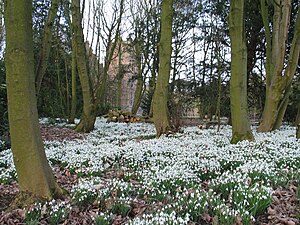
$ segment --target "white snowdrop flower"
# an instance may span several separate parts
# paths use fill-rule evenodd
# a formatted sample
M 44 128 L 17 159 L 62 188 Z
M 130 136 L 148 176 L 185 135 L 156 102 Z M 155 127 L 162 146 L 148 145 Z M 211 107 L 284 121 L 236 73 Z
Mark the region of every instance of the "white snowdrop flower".
M 294 135 L 295 129 L 286 127 L 274 132 L 265 134 L 254 132 L 255 142 L 242 142 L 232 146 L 227 138 L 231 136 L 230 127 L 225 127 L 218 133 L 213 130 L 204 130 L 199 133 L 199 129 L 191 127 L 184 128 L 182 134 L 177 134 L 172 137 L 163 137 L 159 139 L 150 139 L 137 142 L 135 138 L 145 137 L 151 135 L 155 136 L 155 129 L 153 124 L 121 124 L 105 123 L 105 119 L 97 118 L 94 131 L 87 135 L 86 140 L 67 141 L 62 143 L 58 142 L 46 142 L 46 154 L 50 160 L 63 162 L 69 170 L 86 175 L 91 175 L 91 178 L 80 178 L 78 184 L 73 187 L 73 192 L 85 189 L 102 197 L 109 196 L 114 189 L 121 193 L 121 200 L 128 204 L 134 200 L 128 196 L 132 191 L 136 191 L 136 187 L 132 187 L 128 182 L 121 179 L 98 180 L 95 184 L 96 177 L 90 174 L 105 172 L 117 163 L 124 172 L 125 177 L 138 177 L 141 185 L 145 190 L 142 195 L 155 194 L 167 195 L 174 199 L 175 203 L 171 205 L 178 210 L 183 210 L 181 202 L 188 204 L 194 204 L 194 207 L 207 207 L 209 203 L 197 195 L 198 191 L 189 193 L 189 188 L 179 185 L 178 191 L 175 195 L 168 185 L 176 187 L 176 181 L 199 184 L 206 180 L 208 184 L 210 205 L 219 202 L 217 188 L 222 187 L 233 196 L 231 193 L 237 192 L 235 196 L 251 202 L 252 197 L 262 201 L 270 198 L 272 191 L 272 184 L 287 179 L 282 176 L 282 172 L 287 172 L 291 175 L 299 173 L 299 169 L 293 165 L 295 160 L 300 157 L 300 142 L 295 139 Z M 152 214 L 131 220 L 130 224 L 154 224 L 154 218 Z M 13 165 L 12 155 L 10 151 L 1 151 L 0 156 L 0 165 L 4 164 Z M 231 209 L 222 205 L 212 207 L 219 210 L 223 209 L 230 216 L 247 213 L 240 209 Z M 0 178 L 9 180 L 15 170 L 14 166 L 6 170 L 0 166 Z M 176 213 L 168 215 L 164 214 L 158 216 L 164 218 L 167 224 L 170 220 L 174 224 L 179 224 Z M 80 197 L 81 202 L 87 197 L 88 192 Z M 94 187 L 98 184 L 105 186 L 97 190 Z M 237 207 L 244 207 L 245 203 L 241 201 Z M 180 215 L 184 218 L 182 224 L 187 224 L 185 216 Z M 171 209 L 169 204 L 165 209 Z M 189 202 L 186 197 L 190 197 Z

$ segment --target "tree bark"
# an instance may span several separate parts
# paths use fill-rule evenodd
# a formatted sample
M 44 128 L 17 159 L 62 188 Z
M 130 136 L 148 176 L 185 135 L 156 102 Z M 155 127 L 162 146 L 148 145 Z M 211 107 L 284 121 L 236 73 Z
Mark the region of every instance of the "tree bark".
M 156 129 L 156 132 L 158 137 L 162 134 L 166 134 L 172 129 L 169 114 L 167 103 L 168 99 L 168 87 L 170 76 L 171 59 L 171 55 L 172 47 L 171 49 L 172 41 L 172 22 L 173 10 L 172 6 L 173 4 L 173 0 L 162 0 L 161 27 L 161 37 L 159 47 L 159 71 L 156 86 L 154 93 L 153 102 L 153 118 Z
M 284 95 L 282 99 L 280 104 L 278 113 L 273 129 L 278 129 L 282 123 L 285 112 L 287 108 L 289 102 L 289 98 L 292 92 L 292 80 L 296 71 L 298 64 L 299 57 L 300 51 L 300 6 L 298 9 L 297 17 L 293 39 L 289 57 L 288 62 L 288 64 L 284 74 L 286 80 L 285 81 L 285 86 Z
M 144 81 L 142 71 L 141 52 L 141 47 L 139 42 L 138 42 L 135 47 L 136 55 L 136 61 L 138 69 L 137 74 L 137 81 L 136 88 L 134 96 L 134 100 L 131 112 L 133 113 L 131 114 L 136 114 L 141 103 L 143 90 L 144 85 Z
M 291 85 L 285 89 L 284 96 L 283 96 L 279 106 L 277 116 L 273 126 L 273 130 L 279 129 L 280 125 L 281 126 L 283 119 L 284 116 L 289 102 L 289 98 L 292 92 L 292 88 Z
M 73 29 L 75 41 L 75 47 L 77 67 L 81 85 L 83 97 L 83 110 L 80 121 L 76 128 L 76 132 L 89 132 L 94 129 L 94 124 L 96 119 L 96 115 L 95 102 L 93 93 L 92 89 L 90 85 L 90 81 L 87 61 L 86 58 L 86 50 L 84 42 L 83 31 L 81 23 L 82 21 L 82 15 L 80 9 L 80 0 L 72 0 L 72 5 L 71 5 Z
M 159 67 L 159 52 L 155 50 L 153 50 L 157 52 L 155 52 L 153 62 L 153 66 L 151 70 L 151 76 L 149 82 L 149 88 L 148 92 L 151 97 L 151 101 L 150 108 L 148 113 L 149 117 L 153 117 L 153 101 L 154 93 L 156 86 L 156 78 L 158 73 Z
M 296 125 L 296 138 L 299 139 L 300 139 L 300 103 L 298 103 L 298 107 L 296 119 L 295 123 Z
M 217 65 L 218 83 L 218 95 L 216 109 L 216 113 L 215 115 L 217 116 L 218 124 L 217 130 L 218 132 L 220 131 L 221 121 L 221 100 L 222 88 L 221 65 L 221 61 L 220 50 L 221 52 L 220 46 L 220 42 L 219 37 L 217 37 L 216 48 Z
M 59 0 L 52 0 L 51 7 L 50 7 L 46 23 L 45 25 L 43 37 L 42 44 L 38 61 L 36 69 L 36 90 L 38 96 L 40 90 L 43 78 L 46 71 L 51 45 L 52 33 L 52 28 L 54 24 L 54 22 L 58 9 Z
M 122 107 L 122 83 L 124 75 L 124 73 L 122 61 L 122 54 L 123 56 L 122 47 L 122 43 L 123 45 L 121 38 L 119 37 L 118 55 L 118 65 L 117 82 L 117 107 L 120 111 Z
M 250 126 L 249 118 L 248 114 L 247 95 L 247 53 L 245 33 L 244 14 L 244 0 L 231 0 L 230 3 L 229 24 L 229 28 L 231 44 L 231 70 L 230 91 L 231 105 L 232 127 L 232 136 L 231 143 L 236 143 L 240 141 L 245 140 L 253 141 L 254 139 Z
M 126 0 L 120 0 L 119 5 L 119 14 L 118 18 L 115 18 L 116 22 L 113 22 L 107 32 L 108 34 L 108 39 L 106 45 L 106 52 L 104 66 L 103 72 L 98 87 L 97 85 L 97 90 L 96 95 L 97 105 L 102 104 L 104 103 L 106 96 L 106 91 L 108 75 L 108 71 L 112 61 L 118 42 L 120 38 L 120 33 L 122 18 L 124 11 L 124 1 Z M 115 34 L 113 38 L 113 33 L 115 30 Z
M 51 169 L 46 158 L 45 152 L 39 127 L 37 107 L 35 91 L 35 84 L 34 67 L 32 21 L 32 0 L 5 0 L 5 7 L 6 46 L 6 54 L 5 61 L 7 77 L 7 82 L 8 104 L 10 132 L 11 138 L 12 150 L 17 173 L 20 192 L 25 192 L 43 199 L 51 199 L 54 195 L 61 194 L 62 192 L 55 180 Z
M 291 12 L 291 0 L 280 1 L 276 4 L 274 4 L 274 11 L 272 32 L 271 36 L 271 30 L 269 26 L 267 6 L 265 0 L 261 0 L 261 12 L 264 24 L 267 43 L 266 75 L 266 93 L 265 106 L 262 117 L 262 120 L 258 129 L 259 132 L 267 132 L 278 128 L 281 124 L 286 109 L 288 96 L 285 93 L 284 98 L 280 97 L 286 92 L 289 96 L 289 89 L 298 64 L 300 45 L 300 24 L 299 13 L 300 9 L 298 9 L 297 19 L 292 43 L 286 68 L 284 70 L 285 61 L 287 36 L 288 36 L 289 25 Z
M 68 121 L 70 123 L 75 123 L 76 110 L 77 100 L 77 92 L 76 88 L 77 88 L 76 82 L 77 72 L 76 52 L 76 44 L 73 35 L 72 40 L 72 79 L 71 83 L 72 81 L 71 87 L 72 85 L 72 91 L 71 106 L 71 110 L 70 115 Z

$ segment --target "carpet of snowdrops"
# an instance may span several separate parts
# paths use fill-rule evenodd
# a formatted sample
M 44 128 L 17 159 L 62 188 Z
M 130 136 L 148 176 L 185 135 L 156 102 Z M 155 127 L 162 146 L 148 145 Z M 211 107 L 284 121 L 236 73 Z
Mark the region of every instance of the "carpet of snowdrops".
M 275 187 L 286 185 L 289 180 L 299 180 L 300 156 L 300 143 L 295 137 L 295 129 L 287 126 L 271 133 L 256 133 L 254 128 L 255 142 L 244 141 L 235 145 L 230 145 L 231 130 L 230 126 L 223 126 L 219 132 L 214 129 L 201 130 L 197 127 L 186 127 L 179 133 L 155 139 L 155 129 L 153 124 L 144 124 L 106 123 L 104 119 L 98 118 L 95 125 L 95 130 L 86 136 L 86 139 L 60 142 L 46 142 L 45 146 L 48 159 L 52 166 L 59 165 L 79 177 L 78 182 L 70 190 L 71 202 L 55 201 L 49 202 L 44 205 L 38 204 L 26 213 L 26 221 L 38 221 L 43 207 L 47 209 L 50 224 L 56 224 L 68 217 L 68 213 L 74 206 L 84 209 L 96 204 L 98 209 L 91 220 L 95 224 L 110 224 L 118 217 L 126 218 L 124 224 L 132 225 L 149 224 L 204 224 L 212 219 L 220 224 L 233 224 L 238 221 L 242 224 L 253 224 L 258 216 L 264 212 L 271 202 L 271 194 Z M 0 183 L 8 183 L 16 177 L 10 149 L 0 152 Z M 42 119 L 41 123 L 47 123 L 46 119 Z

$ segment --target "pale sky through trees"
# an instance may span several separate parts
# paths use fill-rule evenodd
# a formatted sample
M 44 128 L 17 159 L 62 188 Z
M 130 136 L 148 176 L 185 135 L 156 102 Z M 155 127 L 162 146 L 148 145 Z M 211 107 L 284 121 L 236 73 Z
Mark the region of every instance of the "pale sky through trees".
M 114 1 L 110 0 L 106 1 L 92 0 L 86 0 L 85 3 L 83 22 L 83 26 L 85 39 L 87 41 L 91 44 L 93 41 L 92 48 L 94 53 L 99 52 L 99 47 L 97 51 L 96 48 L 97 36 L 100 31 L 102 36 L 108 36 L 103 27 L 103 23 L 106 22 L 108 26 L 110 25 L 114 16 L 118 17 L 118 11 L 116 12 L 116 4 L 119 4 L 119 1 Z M 128 11 L 125 5 L 125 14 L 123 17 L 122 22 L 121 35 L 124 40 L 128 37 L 128 28 L 127 28 L 129 24 L 126 20 Z M 100 41 L 100 51 L 101 55 L 100 57 L 100 61 L 103 62 L 105 53 L 104 51 L 105 47 L 105 43 L 100 36 L 99 43 Z M 99 18 L 99 13 L 103 13 L 105 20 L 104 22 L 103 17 Z M 115 11 L 117 15 L 114 15 Z M 99 28 L 99 31 L 96 30 Z M 96 26 L 92 25 L 95 24 Z M 97 25 L 100 24 L 100 26 Z
M 106 1 L 92 0 L 86 0 L 85 3 L 83 23 L 84 32 L 85 40 L 91 44 L 93 41 L 92 47 L 94 54 L 95 52 L 100 59 L 100 63 L 104 61 L 105 51 L 105 43 L 103 42 L 103 38 L 99 37 L 100 48 L 99 52 L 99 45 L 96 51 L 97 34 L 98 35 L 97 27 L 95 30 L 93 24 L 95 23 L 102 23 L 99 18 L 95 18 L 95 13 L 99 15 L 99 4 L 108 23 L 111 22 L 114 10 L 115 4 L 118 4 L 119 1 L 114 1 L 110 0 Z M 191 65 L 187 62 L 191 60 L 192 54 L 196 54 L 195 55 L 196 64 L 200 64 L 202 60 L 206 60 L 204 54 L 204 49 L 203 44 L 208 41 L 204 38 L 196 42 L 195 50 L 192 41 L 193 34 L 193 30 L 191 29 L 186 36 L 187 36 L 187 40 L 185 44 L 180 51 L 181 56 L 186 56 L 188 57 L 187 61 L 182 63 L 182 65 L 178 69 L 180 78 L 185 78 L 191 69 Z M 133 32 L 131 25 L 132 17 L 132 10 L 128 8 L 132 5 L 137 5 L 133 2 L 139 0 L 131 0 L 131 4 L 127 4 L 126 2 L 124 10 L 125 10 L 122 20 L 121 33 L 122 40 L 126 40 L 131 32 Z M 222 27 L 222 22 L 215 17 L 210 17 L 204 14 L 198 18 L 198 24 L 194 31 L 198 36 L 203 34 L 204 30 L 200 26 L 208 26 L 213 23 L 215 26 Z M 228 45 L 227 47 L 223 46 L 221 49 L 221 55 L 228 63 L 230 60 L 230 48 Z M 213 41 L 209 48 L 208 52 L 209 57 L 213 57 L 215 47 Z M 101 34 L 105 36 L 106 35 L 103 29 L 103 25 L 101 24 L 100 29 Z M 216 59 L 214 59 L 214 63 L 217 64 Z M 209 33 L 210 31 L 204 31 Z M 173 44 L 173 50 L 174 48 L 174 43 Z

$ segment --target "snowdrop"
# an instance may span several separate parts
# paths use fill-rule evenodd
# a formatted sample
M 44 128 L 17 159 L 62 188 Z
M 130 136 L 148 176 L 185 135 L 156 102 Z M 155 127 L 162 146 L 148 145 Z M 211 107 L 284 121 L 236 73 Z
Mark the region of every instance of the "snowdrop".
M 264 210 L 269 203 L 273 186 L 286 182 L 290 179 L 298 176 L 300 164 L 300 142 L 294 137 L 296 128 L 284 127 L 271 133 L 257 133 L 254 129 L 255 142 L 242 141 L 235 145 L 230 145 L 231 130 L 230 126 L 223 127 L 219 133 L 215 129 L 200 130 L 196 127 L 184 127 L 182 133 L 160 138 L 148 138 L 155 136 L 155 129 L 153 124 L 138 124 L 108 123 L 102 118 L 97 118 L 94 131 L 87 135 L 85 140 L 79 140 L 59 142 L 52 141 L 45 143 L 46 153 L 49 160 L 54 165 L 58 163 L 80 176 L 79 182 L 73 188 L 73 194 L 85 190 L 87 195 L 83 191 L 78 201 L 83 201 L 89 193 L 94 193 L 100 198 L 110 198 L 114 201 L 130 205 L 139 195 L 148 198 L 152 197 L 153 203 L 163 200 L 165 205 L 160 213 L 145 214 L 131 220 L 127 224 L 186 224 L 197 217 L 196 208 L 200 214 L 205 210 L 212 209 L 213 213 L 220 216 L 220 224 L 226 221 L 234 220 L 236 216 L 241 216 L 245 224 L 252 222 L 257 212 L 252 210 L 251 206 L 258 206 L 258 210 Z M 0 183 L 10 182 L 16 175 L 10 150 L 0 152 Z M 124 170 L 124 176 L 117 178 L 112 175 L 104 179 L 98 176 L 114 170 Z M 208 185 L 209 192 L 201 191 L 203 182 Z M 131 179 L 139 184 L 134 185 L 130 183 Z M 47 123 L 46 119 L 42 119 L 42 123 Z

